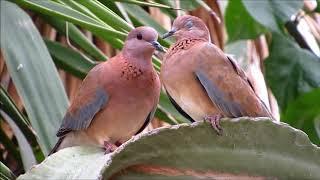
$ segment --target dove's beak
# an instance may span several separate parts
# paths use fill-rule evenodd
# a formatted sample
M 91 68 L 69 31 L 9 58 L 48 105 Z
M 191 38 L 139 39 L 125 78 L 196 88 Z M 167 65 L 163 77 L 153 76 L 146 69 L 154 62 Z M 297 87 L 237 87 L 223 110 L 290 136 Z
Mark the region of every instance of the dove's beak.
M 173 35 L 174 35 L 174 34 L 177 30 L 174 28 L 168 32 L 164 34 L 163 33 L 162 39 L 164 39 Z
M 164 48 L 160 45 L 160 43 L 156 41 L 152 41 L 151 43 L 153 47 L 157 50 L 161 52 L 165 52 Z

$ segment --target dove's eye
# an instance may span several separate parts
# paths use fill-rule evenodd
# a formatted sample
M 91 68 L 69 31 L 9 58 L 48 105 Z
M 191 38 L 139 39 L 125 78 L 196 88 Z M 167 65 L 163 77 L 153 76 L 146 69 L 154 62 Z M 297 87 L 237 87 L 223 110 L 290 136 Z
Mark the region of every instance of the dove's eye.
M 142 40 L 142 34 L 140 33 L 137 34 L 137 39 L 140 40 Z
M 190 19 L 186 24 L 185 26 L 189 29 L 193 26 L 193 23 Z

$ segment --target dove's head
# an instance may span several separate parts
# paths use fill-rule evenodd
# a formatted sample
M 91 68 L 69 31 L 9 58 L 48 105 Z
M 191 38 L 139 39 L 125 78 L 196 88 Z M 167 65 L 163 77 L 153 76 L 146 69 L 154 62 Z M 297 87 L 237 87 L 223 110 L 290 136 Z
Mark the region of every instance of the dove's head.
M 166 38 L 172 36 L 176 37 L 176 41 L 184 38 L 203 38 L 209 41 L 210 37 L 209 32 L 207 27 L 203 21 L 199 18 L 194 16 L 188 15 L 182 15 L 184 16 L 180 16 L 174 20 L 171 30 L 163 35 L 162 38 Z
M 157 42 L 158 34 L 153 28 L 145 26 L 143 26 L 134 29 L 130 31 L 128 35 L 124 45 L 123 52 L 131 57 L 141 58 L 142 57 L 150 59 L 155 50 L 164 51 L 162 46 Z

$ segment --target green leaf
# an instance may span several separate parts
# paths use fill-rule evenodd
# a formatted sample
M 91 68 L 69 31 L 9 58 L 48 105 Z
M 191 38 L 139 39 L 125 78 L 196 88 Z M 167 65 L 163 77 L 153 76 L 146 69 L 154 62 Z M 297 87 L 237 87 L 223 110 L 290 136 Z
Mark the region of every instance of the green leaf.
M 156 111 L 154 116 L 167 123 L 171 125 L 173 125 L 178 124 L 175 119 L 171 118 L 173 117 L 167 116 L 169 115 L 161 110 L 161 107 L 158 106 L 157 110 Z
M 314 124 L 316 131 L 317 134 L 319 139 L 320 139 L 320 115 L 319 115 L 315 118 L 314 123 Z
M 12 137 L 8 137 L 8 135 L 4 132 L 2 128 L 0 128 L 0 138 L 1 144 L 4 149 L 5 150 L 1 150 L 1 152 L 8 151 L 10 155 L 14 158 L 17 163 L 19 163 L 19 165 L 23 164 L 21 157 L 21 155 L 16 144 L 13 141 Z M 0 122 L 5 121 L 3 115 L 2 111 L 0 109 Z
M 229 1 L 225 13 L 225 23 L 228 35 L 228 42 L 231 42 L 243 39 L 254 39 L 258 37 L 260 35 L 267 32 L 267 29 L 260 25 L 257 21 L 253 19 L 244 6 L 241 0 L 234 0 L 233 1 Z
M 272 31 L 280 33 L 282 32 L 282 27 L 286 22 L 290 20 L 291 16 L 296 14 L 303 6 L 303 1 L 301 0 L 286 1 L 280 0 L 270 0 L 260 1 L 246 0 L 242 0 L 243 3 L 250 15 L 258 22 L 266 27 Z M 234 23 L 237 24 L 239 23 Z
M 0 178 L 4 180 L 12 180 L 16 179 L 15 175 L 11 172 L 12 171 L 1 162 L 0 163 Z
M 0 105 L 0 109 L 4 111 L 7 115 L 8 114 L 23 133 L 28 139 L 28 141 L 35 145 L 36 141 L 36 137 L 34 133 L 29 127 L 29 122 L 18 109 L 8 94 L 2 86 L 0 86 L 0 98 L 1 96 Z
M 112 0 L 114 1 L 123 2 L 131 4 L 133 4 L 141 6 L 146 6 L 153 7 L 162 8 L 173 9 L 172 7 L 162 4 L 154 2 L 153 1 L 147 2 L 136 0 Z
M 101 3 L 95 0 L 85 1 L 87 0 L 81 0 L 77 2 L 88 8 L 91 12 L 92 12 L 98 17 L 102 20 L 109 25 L 110 25 L 113 27 L 117 27 L 118 30 L 122 30 L 123 29 L 127 31 L 129 31 L 133 29 L 133 26 L 128 23 L 123 19 L 107 7 L 105 6 Z
M 177 109 L 173 106 L 168 97 L 165 93 L 161 91 L 160 95 L 160 99 L 159 104 L 158 106 L 160 110 L 167 114 L 169 114 L 178 122 L 174 122 L 175 124 L 180 123 L 184 123 L 191 122 L 188 120 L 176 110 Z
M 180 8 L 186 10 L 193 10 L 199 7 L 201 5 L 195 0 L 190 0 L 186 1 L 182 0 L 183 1 L 178 1 L 180 5 Z
M 57 19 L 53 17 L 48 16 L 44 16 L 44 19 L 51 25 L 60 33 L 67 35 L 67 30 L 68 28 L 68 36 L 72 42 L 73 42 L 82 49 L 88 54 L 95 58 L 96 60 L 100 61 L 104 61 L 108 59 L 108 57 L 101 52 L 92 42 L 88 40 L 86 36 L 74 25 L 70 23 L 68 23 L 68 27 L 66 28 L 66 24 L 67 22 Z
M 24 7 L 38 12 L 46 15 L 53 16 L 72 23 L 80 26 L 87 29 L 96 35 L 102 38 L 107 41 L 116 48 L 121 48 L 123 43 L 121 40 L 125 39 L 126 35 L 125 33 L 115 30 L 104 24 L 82 13 L 72 9 L 67 6 L 57 3 L 50 1 L 28 0 L 13 0 L 18 4 Z
M 52 60 L 40 35 L 29 16 L 24 11 L 14 4 L 6 1 L 1 1 L 1 47 L 7 67 L 19 94 L 23 101 L 29 118 L 34 129 L 39 137 L 38 141 L 42 150 L 45 154 L 49 152 L 55 143 L 57 139 L 55 135 L 68 105 L 68 100 L 56 69 Z
M 121 3 L 117 2 L 112 3 L 115 5 L 115 7 L 110 7 L 112 8 L 116 8 L 119 12 L 119 13 L 125 20 L 126 21 L 130 24 L 133 24 L 128 14 Z M 113 2 L 109 2 L 111 3 Z
M 160 8 L 160 10 L 171 18 L 174 19 L 177 17 L 177 14 L 175 10 L 170 9 Z M 167 5 L 167 6 L 174 7 L 174 1 L 168 0 L 155 0 L 155 2 Z
M 271 43 L 269 47 L 270 51 L 270 55 L 265 62 L 266 72 L 266 77 L 268 84 L 271 88 L 282 110 L 285 111 L 287 107 L 288 103 L 294 100 L 299 96 L 314 89 L 315 88 L 320 87 L 320 63 L 319 58 L 314 55 L 308 51 L 301 48 L 293 41 L 283 36 L 277 34 L 273 34 Z
M 288 107 L 284 114 L 281 117 L 282 120 L 296 128 L 300 129 L 307 133 L 312 142 L 318 145 L 320 145 L 320 137 L 317 133 L 317 128 L 319 131 L 320 127 L 320 124 L 316 125 L 316 119 L 320 114 L 320 108 L 319 104 L 320 100 L 320 90 L 319 88 L 307 93 L 300 96 L 294 101 L 293 102 L 288 104 Z
M 71 8 L 84 14 L 97 20 L 98 21 L 102 22 L 99 18 L 92 13 L 89 9 L 84 6 L 83 6 L 77 2 L 73 0 L 59 0 L 60 2 L 60 4 L 64 4 L 69 6 Z
M 283 123 L 276 123 L 264 118 L 249 119 L 245 118 L 222 120 L 221 124 L 224 129 L 223 135 L 219 136 L 212 128 L 210 124 L 201 122 L 190 124 L 184 124 L 163 128 L 155 129 L 149 132 L 135 136 L 112 153 L 105 155 L 101 148 L 85 147 L 75 147 L 63 149 L 49 157 L 42 163 L 17 179 L 45 179 L 49 177 L 53 179 L 108 179 L 112 177 L 116 179 L 128 179 L 136 177 L 147 179 L 157 178 L 168 179 L 196 179 L 200 177 L 204 179 L 217 179 L 223 175 L 237 179 L 241 177 L 257 177 L 283 179 L 320 179 L 320 148 L 311 143 L 306 134 Z M 145 168 L 138 169 L 139 165 Z
M 87 72 L 95 66 L 95 63 L 91 60 L 78 52 L 72 49 L 63 46 L 62 44 L 48 40 L 44 40 L 50 53 L 53 58 L 56 65 L 66 71 L 82 79 L 87 75 Z
M 250 63 L 247 56 L 248 52 L 248 41 L 246 40 L 240 40 L 238 41 L 229 43 L 226 45 L 225 46 L 225 53 L 226 53 L 234 57 L 241 67 L 242 68 L 246 71 L 248 68 L 249 63 Z
M 320 0 L 316 0 L 317 4 L 317 6 L 315 10 L 313 11 L 317 12 L 320 12 Z
M 4 119 L 5 119 L 10 126 L 17 140 L 19 146 L 21 157 L 25 171 L 29 170 L 32 166 L 36 164 L 36 160 L 31 147 L 25 136 L 13 120 L 4 112 L 0 110 L 0 113 L 3 118 Z

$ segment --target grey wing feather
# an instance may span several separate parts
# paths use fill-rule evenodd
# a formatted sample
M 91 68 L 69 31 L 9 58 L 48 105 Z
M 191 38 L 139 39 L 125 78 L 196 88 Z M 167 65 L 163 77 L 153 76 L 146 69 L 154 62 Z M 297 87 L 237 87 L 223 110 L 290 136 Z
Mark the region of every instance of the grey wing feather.
M 268 115 L 270 118 L 275 119 L 268 108 L 267 107 L 265 103 L 260 98 L 256 93 L 254 88 L 251 82 L 244 71 L 240 68 L 235 59 L 234 59 L 230 56 L 227 55 L 227 58 L 232 65 L 234 69 L 240 77 L 246 81 L 254 92 L 261 103 L 266 115 Z
M 225 98 L 225 94 L 209 79 L 205 72 L 201 71 L 202 70 L 197 70 L 195 73 L 202 86 L 203 86 L 206 92 L 213 103 L 214 104 L 229 117 L 238 117 L 243 116 L 245 112 L 244 111 L 241 107 L 240 104 L 238 104 Z
M 68 111 L 65 116 L 61 125 L 61 126 L 56 135 L 59 137 L 63 136 L 69 132 L 73 130 L 79 130 L 86 129 L 90 124 L 95 114 L 101 110 L 107 102 L 109 98 L 108 94 L 102 89 L 98 88 L 96 92 L 94 100 L 82 107 L 76 112 L 72 114 L 71 115 Z
M 235 59 L 234 59 L 230 56 L 227 55 L 227 58 L 231 64 L 236 73 L 243 79 L 247 82 L 253 91 L 255 91 L 253 86 L 251 82 L 248 78 L 246 74 L 239 66 Z

